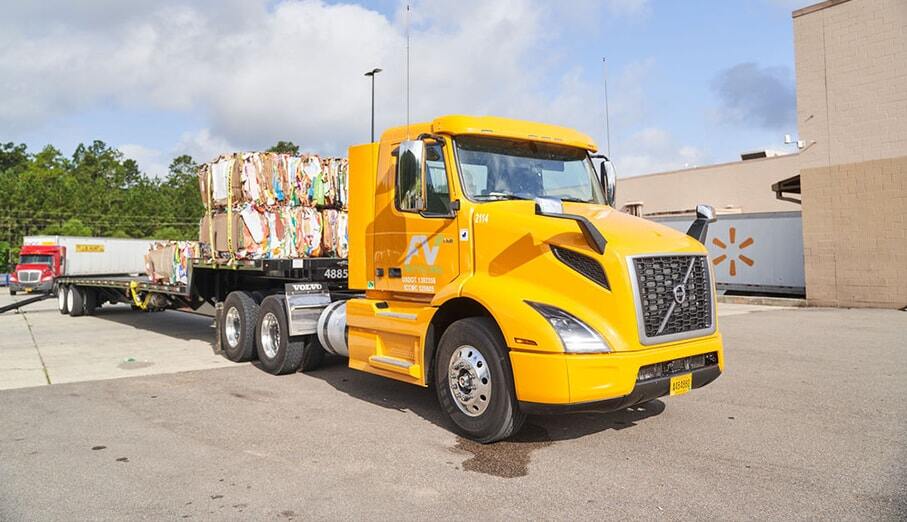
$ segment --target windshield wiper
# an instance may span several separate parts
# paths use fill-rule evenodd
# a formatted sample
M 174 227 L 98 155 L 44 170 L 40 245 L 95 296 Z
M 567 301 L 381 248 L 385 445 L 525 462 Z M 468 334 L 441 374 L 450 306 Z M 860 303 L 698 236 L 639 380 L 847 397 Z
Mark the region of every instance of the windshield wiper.
M 527 200 L 531 199 L 507 192 L 488 192 L 490 193 L 474 196 L 476 198 L 491 198 L 511 200 Z

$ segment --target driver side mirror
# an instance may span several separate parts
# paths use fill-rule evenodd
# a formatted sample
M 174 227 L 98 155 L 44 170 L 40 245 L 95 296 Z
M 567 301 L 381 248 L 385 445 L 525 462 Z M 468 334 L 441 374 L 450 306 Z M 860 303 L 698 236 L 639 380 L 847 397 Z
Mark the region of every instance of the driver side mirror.
M 608 205 L 614 207 L 616 200 L 616 171 L 614 165 L 609 159 L 605 158 L 599 163 L 599 172 L 601 184 L 605 192 L 605 198 Z
M 425 210 L 425 144 L 421 139 L 411 141 L 405 141 L 400 144 L 398 152 L 395 193 L 397 208 L 403 211 L 419 212 Z

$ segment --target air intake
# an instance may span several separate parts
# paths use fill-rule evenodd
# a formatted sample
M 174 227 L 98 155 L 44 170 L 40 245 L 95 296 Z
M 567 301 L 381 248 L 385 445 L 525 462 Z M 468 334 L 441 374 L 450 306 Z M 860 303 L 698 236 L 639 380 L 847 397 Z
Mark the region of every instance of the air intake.
M 574 270 L 606 289 L 610 290 L 609 283 L 605 272 L 600 263 L 591 257 L 572 250 L 554 246 L 551 246 L 551 250 L 556 258 Z

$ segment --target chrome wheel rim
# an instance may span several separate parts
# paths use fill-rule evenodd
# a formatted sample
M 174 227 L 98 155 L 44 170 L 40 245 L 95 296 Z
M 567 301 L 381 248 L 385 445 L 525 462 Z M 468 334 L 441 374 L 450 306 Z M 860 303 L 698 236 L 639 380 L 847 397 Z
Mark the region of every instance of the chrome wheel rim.
M 65 310 L 66 306 L 66 300 L 67 292 L 61 287 L 58 291 L 58 307 L 61 312 Z
M 260 331 L 260 344 L 266 357 L 273 360 L 276 357 L 280 342 L 280 326 L 276 314 L 269 312 L 263 316 Z
M 484 413 L 490 402 L 492 387 L 491 376 L 487 362 L 479 351 L 473 346 L 465 345 L 456 349 L 449 360 L 448 373 L 449 386 L 454 402 L 461 412 L 471 417 L 476 417 Z
M 225 328 L 226 340 L 231 347 L 236 347 L 239 343 L 241 332 L 241 321 L 239 311 L 234 307 L 228 310 L 225 316 Z

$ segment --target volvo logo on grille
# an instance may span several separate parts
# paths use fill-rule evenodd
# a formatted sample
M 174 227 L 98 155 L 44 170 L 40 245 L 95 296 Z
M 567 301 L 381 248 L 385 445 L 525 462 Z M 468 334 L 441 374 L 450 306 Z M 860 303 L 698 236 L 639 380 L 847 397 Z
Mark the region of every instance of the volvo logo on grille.
M 686 289 L 681 283 L 673 288 L 673 295 L 674 299 L 677 304 L 683 304 L 687 298 Z

